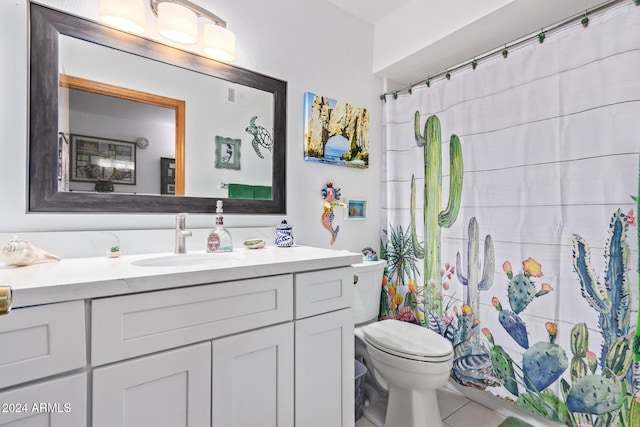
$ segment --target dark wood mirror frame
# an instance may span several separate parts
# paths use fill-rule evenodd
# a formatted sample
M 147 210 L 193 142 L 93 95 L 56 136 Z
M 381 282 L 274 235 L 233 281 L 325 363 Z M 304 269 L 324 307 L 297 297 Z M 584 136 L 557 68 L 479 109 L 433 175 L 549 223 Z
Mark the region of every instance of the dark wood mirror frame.
M 29 171 L 28 182 L 29 194 L 28 211 L 33 212 L 118 213 L 206 213 L 215 212 L 217 198 L 79 192 L 59 192 L 57 179 L 58 151 L 58 90 L 59 86 L 58 41 L 60 34 L 110 47 L 154 60 L 199 72 L 207 75 L 272 93 L 274 101 L 273 153 L 272 178 L 272 200 L 223 199 L 225 212 L 245 214 L 286 214 L 286 82 L 216 61 L 131 34 L 125 33 L 89 20 L 31 3 L 30 8 L 30 74 Z

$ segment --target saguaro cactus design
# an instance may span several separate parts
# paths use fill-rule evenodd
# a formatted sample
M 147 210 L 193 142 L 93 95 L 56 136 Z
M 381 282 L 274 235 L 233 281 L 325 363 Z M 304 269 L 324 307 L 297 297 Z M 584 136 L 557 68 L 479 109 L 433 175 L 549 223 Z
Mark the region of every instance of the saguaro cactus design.
M 450 138 L 450 182 L 449 197 L 446 209 L 441 211 L 442 193 L 442 149 L 440 120 L 434 115 L 430 116 L 425 123 L 424 134 L 420 133 L 420 114 L 417 110 L 414 119 L 415 136 L 417 145 L 424 148 L 424 163 L 425 167 L 424 190 L 424 268 L 423 281 L 426 286 L 431 280 L 438 285 L 437 292 L 441 292 L 441 278 L 440 274 L 441 262 L 441 227 L 450 227 L 455 223 L 460 207 L 462 189 L 463 167 L 461 143 L 457 135 L 452 134 Z M 442 307 L 439 302 L 436 308 L 432 308 L 438 316 L 442 316 Z
M 476 218 L 472 217 L 469 222 L 468 231 L 467 270 L 466 278 L 462 272 L 462 267 L 461 256 L 458 251 L 456 261 L 456 270 L 458 279 L 466 288 L 466 302 L 472 308 L 474 319 L 477 318 L 479 311 L 479 291 L 485 291 L 491 288 L 494 278 L 495 260 L 493 242 L 490 235 L 485 236 L 484 249 L 484 267 L 482 271 L 480 270 L 479 249 L 479 239 L 478 224 Z

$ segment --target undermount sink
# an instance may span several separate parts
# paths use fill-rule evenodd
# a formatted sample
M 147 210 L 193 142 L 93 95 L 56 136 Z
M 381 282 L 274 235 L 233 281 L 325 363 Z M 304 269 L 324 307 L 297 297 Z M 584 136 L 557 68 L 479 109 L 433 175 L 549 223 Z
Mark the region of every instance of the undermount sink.
M 211 254 L 181 254 L 162 256 L 138 260 L 132 262 L 132 265 L 148 267 L 164 267 L 187 266 L 194 266 L 210 264 L 214 265 L 221 262 L 240 259 L 228 253 L 217 254 L 213 253 Z

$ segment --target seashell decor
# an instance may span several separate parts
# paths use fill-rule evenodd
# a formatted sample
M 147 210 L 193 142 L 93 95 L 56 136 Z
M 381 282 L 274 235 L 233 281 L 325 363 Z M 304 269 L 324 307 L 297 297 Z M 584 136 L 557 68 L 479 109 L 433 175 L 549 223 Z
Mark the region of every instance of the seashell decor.
M 265 240 L 258 238 L 252 238 L 254 239 L 249 239 L 244 241 L 243 243 L 244 247 L 251 249 L 259 249 L 264 248 L 266 244 Z
M 59 261 L 58 257 L 35 246 L 18 236 L 14 236 L 10 241 L 5 244 L 2 248 L 1 256 L 7 266 L 27 266 L 36 263 L 54 260 Z

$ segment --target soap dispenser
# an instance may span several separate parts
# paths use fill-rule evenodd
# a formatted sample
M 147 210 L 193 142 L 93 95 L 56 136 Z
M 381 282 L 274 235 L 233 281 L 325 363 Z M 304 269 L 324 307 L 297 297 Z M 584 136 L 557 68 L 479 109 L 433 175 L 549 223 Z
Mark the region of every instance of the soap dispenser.
M 223 201 L 218 200 L 216 204 L 216 224 L 209 234 L 207 239 L 206 250 L 208 253 L 231 252 L 233 248 L 231 236 L 228 230 L 223 226 Z

